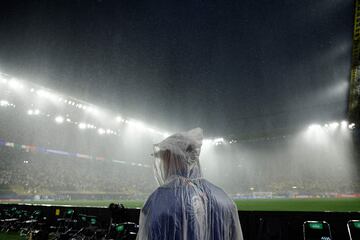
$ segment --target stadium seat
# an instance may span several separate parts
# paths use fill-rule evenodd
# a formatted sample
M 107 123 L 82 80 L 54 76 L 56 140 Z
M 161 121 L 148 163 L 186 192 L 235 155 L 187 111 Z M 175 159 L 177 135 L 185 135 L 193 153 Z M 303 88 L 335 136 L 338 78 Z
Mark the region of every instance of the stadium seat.
M 360 220 L 350 220 L 349 222 L 348 220 L 347 227 L 348 231 L 350 240 L 355 240 L 360 239 Z
M 332 238 L 330 226 L 326 221 L 305 221 L 303 225 L 303 232 L 304 240 L 332 240 Z

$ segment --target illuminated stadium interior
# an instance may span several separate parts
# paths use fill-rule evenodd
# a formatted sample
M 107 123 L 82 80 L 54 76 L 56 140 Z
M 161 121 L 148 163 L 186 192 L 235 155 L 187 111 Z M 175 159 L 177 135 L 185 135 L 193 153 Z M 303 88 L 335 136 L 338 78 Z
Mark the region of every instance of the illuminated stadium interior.
M 2 127 L 0 144 L 3 158 L 1 185 L 8 190 L 8 195 L 12 192 L 25 195 L 39 195 L 39 198 L 65 198 L 70 194 L 93 194 L 106 198 L 144 199 L 156 186 L 152 172 L 152 144 L 159 142 L 171 133 L 111 111 L 60 93 L 35 85 L 30 82 L 18 80 L 5 74 L 1 74 L 1 115 Z M 205 176 L 221 186 L 235 198 L 269 197 L 278 196 L 286 197 L 318 195 L 332 197 L 342 194 L 355 194 L 359 192 L 352 143 L 352 132 L 356 130 L 355 124 L 342 120 L 316 124 L 311 124 L 298 132 L 281 135 L 247 139 L 219 137 L 204 140 L 201 158 Z M 323 166 L 327 166 L 327 170 L 323 171 Z
M 308 1 L 251 1 L 134 1 L 128 0 L 26 1 L 11 0 L 3 2 L 0 13 L 0 239 L 13 240 L 91 240 L 197 239 L 202 240 L 319 240 L 360 239 L 360 0 Z

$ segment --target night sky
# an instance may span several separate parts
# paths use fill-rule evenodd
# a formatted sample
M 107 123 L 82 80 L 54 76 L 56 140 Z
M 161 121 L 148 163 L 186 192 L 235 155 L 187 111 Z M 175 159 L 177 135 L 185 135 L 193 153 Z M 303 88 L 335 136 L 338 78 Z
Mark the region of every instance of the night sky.
M 25 79 L 114 110 L 124 115 L 136 118 L 157 127 L 171 131 L 186 130 L 200 125 L 208 136 L 239 136 L 256 133 L 269 133 L 282 128 L 296 128 L 318 121 L 342 120 L 346 115 L 348 85 L 350 72 L 353 19 L 353 0 L 282 0 L 272 1 L 266 0 L 218 1 L 190 0 L 174 1 L 170 0 L 158 1 L 123 0 L 19 1 L 8 0 L 1 3 L 0 12 L 0 71 Z

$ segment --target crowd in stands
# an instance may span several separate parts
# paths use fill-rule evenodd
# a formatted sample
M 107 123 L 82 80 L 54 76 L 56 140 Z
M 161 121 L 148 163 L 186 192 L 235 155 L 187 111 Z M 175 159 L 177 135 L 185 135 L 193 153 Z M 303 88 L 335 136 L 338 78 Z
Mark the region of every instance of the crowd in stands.
M 118 194 L 125 197 L 132 198 L 145 198 L 158 186 L 154 178 L 152 168 L 137 166 L 132 166 L 129 161 L 127 164 L 116 163 L 106 160 L 95 160 L 72 158 L 42 153 L 31 153 L 3 146 L 0 149 L 0 199 L 2 189 L 9 189 L 19 194 L 30 195 L 46 195 L 78 193 L 89 194 Z M 349 182 L 344 178 L 302 178 L 280 177 L 276 175 L 271 177 L 258 175 L 254 172 L 249 172 L 246 176 L 234 173 L 227 175 L 221 179 L 212 179 L 210 176 L 210 180 L 220 185 L 224 190 L 233 195 L 240 194 L 246 194 L 251 195 L 252 192 L 272 192 L 276 195 L 287 195 L 295 193 L 299 195 L 323 195 L 329 193 L 360 193 L 360 185 L 358 181 Z M 219 169 L 219 176 L 225 172 L 230 172 L 230 169 Z
M 48 194 L 71 193 L 116 193 L 124 195 L 140 195 L 149 194 L 156 186 L 151 167 L 147 168 L 125 164 L 93 160 L 68 158 L 52 156 L 47 154 L 16 153 L 2 148 L 0 156 L 0 186 L 5 187 L 11 187 L 27 194 Z

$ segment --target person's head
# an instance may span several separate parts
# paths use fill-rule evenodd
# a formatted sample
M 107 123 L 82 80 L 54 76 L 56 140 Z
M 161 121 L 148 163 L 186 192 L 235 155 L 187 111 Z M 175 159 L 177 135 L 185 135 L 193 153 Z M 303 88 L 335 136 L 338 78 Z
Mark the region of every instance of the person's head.
M 161 185 L 168 181 L 173 176 L 179 176 L 189 178 L 197 178 L 201 177 L 201 172 L 199 162 L 199 158 L 202 142 L 203 136 L 202 131 L 199 127 L 188 132 L 180 133 L 175 134 L 167 138 L 158 144 L 154 145 L 155 159 L 154 169 L 156 178 L 159 184 Z

